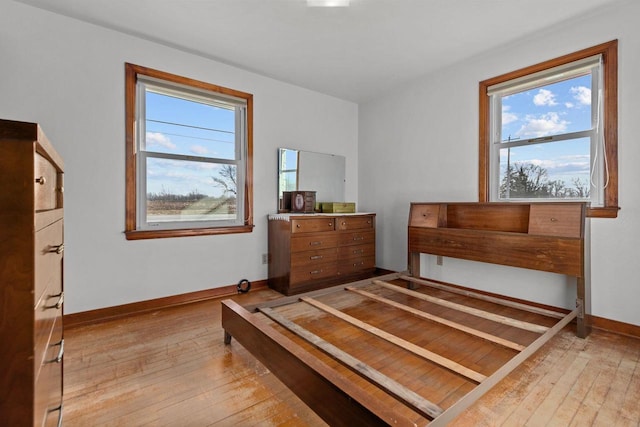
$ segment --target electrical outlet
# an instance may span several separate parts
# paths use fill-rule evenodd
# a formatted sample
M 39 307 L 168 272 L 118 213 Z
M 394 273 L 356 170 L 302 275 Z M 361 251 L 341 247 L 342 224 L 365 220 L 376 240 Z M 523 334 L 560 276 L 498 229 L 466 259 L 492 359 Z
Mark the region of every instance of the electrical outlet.
M 436 264 L 439 266 L 442 266 L 443 264 L 443 257 L 441 256 L 437 256 L 436 260 Z
M 262 255 L 262 264 L 268 264 L 268 254 L 264 253 Z

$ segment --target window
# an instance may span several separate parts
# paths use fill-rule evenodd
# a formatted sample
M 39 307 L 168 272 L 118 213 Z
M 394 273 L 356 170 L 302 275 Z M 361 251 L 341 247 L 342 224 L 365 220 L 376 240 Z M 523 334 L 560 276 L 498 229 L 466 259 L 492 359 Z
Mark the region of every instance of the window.
M 590 203 L 589 215 L 599 217 L 616 217 L 618 208 L 617 139 L 617 40 L 484 81 L 480 83 L 480 201 L 586 201 Z
M 252 95 L 202 82 L 126 63 L 126 239 L 137 239 L 248 232 L 253 229 L 252 208 Z

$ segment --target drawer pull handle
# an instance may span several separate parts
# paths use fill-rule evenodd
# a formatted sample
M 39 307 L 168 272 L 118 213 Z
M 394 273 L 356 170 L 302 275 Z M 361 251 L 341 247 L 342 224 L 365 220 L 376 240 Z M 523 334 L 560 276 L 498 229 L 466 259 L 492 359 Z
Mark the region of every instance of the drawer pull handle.
M 58 427 L 62 427 L 63 411 L 63 405 L 62 402 L 59 406 L 48 410 L 48 413 L 58 412 L 58 420 L 56 426 Z
M 310 256 L 310 260 L 318 260 L 323 258 L 323 256 L 321 255 L 317 255 L 315 256 Z
M 363 265 L 364 263 L 362 260 L 361 262 L 353 263 L 354 268 L 355 267 Z
M 50 295 L 49 298 L 58 298 L 58 300 L 56 304 L 52 305 L 46 305 L 45 304 L 44 309 L 50 309 L 54 308 L 57 309 L 61 309 L 63 305 L 64 299 L 64 293 L 63 291 L 58 294 L 54 295 Z
M 301 228 L 301 225 L 300 224 L 296 224 L 297 229 L 298 228 Z
M 354 238 L 353 236 L 353 241 L 357 241 L 364 240 L 364 236 L 355 236 Z
M 55 344 L 51 345 L 51 347 L 58 346 L 60 347 L 57 356 L 53 359 L 44 362 L 47 363 L 61 363 L 63 359 L 64 351 L 64 339 L 61 340 L 61 341 Z
M 45 185 L 46 183 L 46 178 L 44 176 L 40 176 L 40 177 L 35 179 L 35 182 L 41 185 Z
M 323 270 L 321 269 L 319 270 L 314 270 L 309 273 L 312 275 L 319 274 L 323 272 Z
M 314 246 L 321 245 L 322 243 L 322 241 L 313 241 L 309 243 L 310 246 Z
M 59 244 L 61 245 L 52 246 L 49 252 L 58 254 L 62 254 L 64 251 L 64 244 Z
M 364 252 L 365 251 L 361 249 L 359 250 L 355 250 L 354 249 L 353 254 L 363 254 Z
M 554 222 L 555 222 L 559 221 L 555 218 L 553 217 L 549 219 L 551 220 L 549 221 Z

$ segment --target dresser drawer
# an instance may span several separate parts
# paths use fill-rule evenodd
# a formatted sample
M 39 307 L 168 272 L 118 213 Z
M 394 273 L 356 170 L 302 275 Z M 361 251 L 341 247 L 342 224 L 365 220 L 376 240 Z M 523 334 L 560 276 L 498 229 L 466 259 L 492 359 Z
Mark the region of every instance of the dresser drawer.
M 62 306 L 59 297 L 42 299 L 40 305 L 35 309 L 34 348 L 34 361 L 36 369 L 36 374 L 42 362 L 51 358 L 51 352 L 50 345 L 60 341 L 61 337 L 61 332 L 56 330 L 56 328 L 60 329 L 62 324 Z M 47 288 L 46 293 L 50 294 Z
M 292 268 L 305 265 L 311 265 L 337 261 L 338 257 L 337 248 L 330 248 L 326 249 L 316 250 L 301 252 L 293 252 L 291 258 L 291 264 Z
M 318 233 L 306 236 L 295 236 L 291 238 L 291 252 L 297 252 L 321 249 L 332 248 L 337 247 L 338 237 L 335 233 Z
M 338 245 L 341 246 L 359 245 L 369 243 L 375 243 L 375 231 L 362 231 L 360 232 L 356 231 L 352 232 L 340 233 L 338 241 Z
M 38 211 L 54 209 L 61 207 L 62 175 L 50 161 L 38 153 L 34 155 L 35 177 L 35 210 Z
M 336 230 L 372 230 L 374 227 L 374 218 L 371 216 L 344 216 L 336 219 L 337 224 L 336 225 Z
M 369 256 L 369 257 L 350 259 L 344 260 L 340 260 L 338 266 L 339 274 L 344 275 L 348 275 L 362 272 L 366 270 L 373 270 L 375 267 L 375 256 Z
M 316 218 L 292 219 L 291 224 L 291 233 L 299 233 L 320 232 L 335 231 L 335 218 L 329 217 L 318 217 Z
M 51 299 L 52 296 L 60 294 L 61 290 L 63 253 L 64 249 L 63 242 L 63 221 L 59 220 L 44 228 L 35 233 L 35 264 L 36 268 L 35 275 L 35 283 L 34 306 L 43 304 L 42 299 L 47 299 L 46 304 L 50 305 L 56 303 L 55 298 Z M 44 295 L 45 288 L 48 288 L 48 295 Z
M 333 277 L 338 274 L 338 270 L 336 262 L 324 263 L 315 265 L 297 266 L 291 268 L 290 284 L 293 285 L 306 282 Z
M 344 246 L 339 248 L 338 259 L 343 260 L 349 260 L 361 258 L 371 257 L 375 257 L 375 243 L 367 243 L 358 245 Z
M 56 322 L 51 337 L 51 342 L 46 349 L 44 359 L 40 367 L 39 374 L 35 380 L 34 410 L 35 420 L 42 420 L 42 425 L 56 425 L 59 416 L 61 415 L 58 409 L 62 403 L 62 368 L 64 347 L 62 337 L 62 326 L 61 322 Z

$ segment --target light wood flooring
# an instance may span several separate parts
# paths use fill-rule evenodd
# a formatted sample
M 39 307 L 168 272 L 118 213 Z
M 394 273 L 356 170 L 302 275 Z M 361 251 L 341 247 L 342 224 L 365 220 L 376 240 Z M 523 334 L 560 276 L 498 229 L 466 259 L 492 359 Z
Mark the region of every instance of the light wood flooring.
M 142 314 L 123 319 L 65 330 L 64 403 L 64 426 L 320 426 L 325 424 L 261 364 L 237 342 L 225 347 L 220 322 L 220 300 L 212 300 Z M 515 371 L 456 419 L 455 426 L 640 426 L 640 340 L 597 330 L 584 340 L 576 337 L 571 326 L 561 332 Z M 241 304 L 251 304 L 281 296 L 270 290 L 258 290 L 232 297 Z

